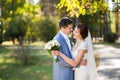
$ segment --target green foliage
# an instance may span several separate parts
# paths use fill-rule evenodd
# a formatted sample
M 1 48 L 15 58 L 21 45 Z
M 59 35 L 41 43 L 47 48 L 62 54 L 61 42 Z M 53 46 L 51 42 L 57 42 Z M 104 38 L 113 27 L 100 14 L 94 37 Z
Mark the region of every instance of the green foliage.
M 3 23 L 4 22 L 0 21 L 0 44 L 2 44 L 3 40 Z
M 27 40 L 29 40 L 30 43 L 32 39 L 32 41 L 35 40 L 36 40 L 36 34 L 39 32 L 36 31 L 38 26 L 39 25 L 36 25 L 39 20 L 40 22 L 41 17 L 42 19 L 41 15 L 40 6 L 38 5 L 34 5 L 27 3 L 26 2 L 23 6 L 23 8 L 19 8 L 16 10 L 16 14 L 22 15 L 25 20 L 25 24 L 27 28 L 26 33 L 24 38 Z
M 109 34 L 105 34 L 104 37 L 104 41 L 109 43 L 113 43 L 117 40 L 118 36 L 114 33 L 107 33 Z
M 17 15 L 10 21 L 9 26 L 6 31 L 5 35 L 10 38 L 13 39 L 17 38 L 19 41 L 19 37 L 24 37 L 26 33 L 27 28 L 26 25 L 25 21 L 22 15 Z
M 3 80 L 51 80 L 52 78 L 52 56 L 46 54 L 49 54 L 46 51 L 37 49 L 35 47 L 31 46 L 29 54 L 30 54 L 29 61 L 31 63 L 26 66 L 21 65 L 23 64 L 19 64 L 18 65 L 17 60 L 15 60 L 13 56 L 10 55 L 13 53 L 13 48 L 18 47 L 16 46 L 2 46 L 2 49 L 0 45 L 0 57 L 1 55 L 0 60 L 0 79 Z M 18 57 L 20 52 L 20 50 L 18 53 Z M 37 47 L 39 47 L 38 45 Z
M 92 15 L 83 15 L 79 16 L 80 22 L 82 22 L 88 25 L 88 27 L 92 35 L 93 36 L 98 35 L 100 30 L 101 26 L 105 25 L 104 24 L 101 19 L 101 17 L 104 15 L 99 12 L 98 12 Z
M 36 30 L 37 30 L 38 25 L 36 25 L 36 21 L 37 22 L 40 20 L 41 16 L 41 10 L 39 5 L 35 5 L 27 3 L 27 1 L 25 4 L 25 0 L 22 1 L 18 0 L 8 0 L 6 1 L 2 0 L 1 3 L 3 3 L 2 6 L 3 10 L 2 8 L 2 18 L 7 20 L 4 20 L 5 25 L 4 28 L 4 34 L 5 40 L 11 40 L 11 38 L 13 42 L 17 37 L 17 40 L 20 36 L 21 37 L 26 40 L 30 39 L 28 40 L 32 41 L 30 40 L 36 40 L 36 36 L 35 36 L 37 32 Z M 9 8 L 8 6 L 9 4 Z
M 92 25 L 88 26 L 88 27 L 90 31 L 92 36 L 94 36 L 99 33 L 98 31 L 98 27 L 94 26 L 95 25 Z
M 30 54 L 29 51 L 29 47 L 27 46 L 18 46 L 18 48 L 14 50 L 14 54 L 12 54 L 17 56 L 14 56 L 16 61 L 20 62 L 21 64 L 26 66 L 27 64 L 28 66 L 29 58 L 30 57 L 29 54 Z
M 3 40 L 1 32 L 0 35 L 0 44 L 2 44 Z
M 9 21 L 14 20 L 12 18 L 17 14 L 15 13 L 17 9 L 17 8 L 22 7 L 23 7 L 23 6 L 25 2 L 25 0 L 19 1 L 21 0 L 0 0 L 0 5 L 1 3 L 0 7 L 1 5 L 1 15 L 0 19 L 3 19 L 4 22 L 2 23 L 5 23 L 4 26 L 3 30 L 4 29 L 3 31 L 6 32 L 6 28 L 8 28 Z M 6 35 L 4 35 L 5 36 L 6 38 Z M 10 29 L 10 31 L 11 31 L 11 30 Z M 8 32 L 8 34 L 9 34 L 9 33 Z M 8 38 L 9 37 L 7 37 L 7 38 Z
M 115 0 L 112 0 L 112 2 L 115 2 Z
M 58 9 L 61 9 L 66 8 L 66 13 L 67 11 L 69 16 L 74 17 L 74 16 L 79 17 L 81 15 L 91 14 L 95 13 L 99 11 L 105 12 L 107 9 L 107 3 L 104 2 L 104 0 L 96 0 L 98 1 L 94 0 L 60 0 L 59 4 L 57 6 Z
M 46 42 L 53 39 L 53 38 L 57 32 L 56 24 L 52 21 L 55 21 L 50 19 L 50 18 L 46 18 L 42 20 L 41 21 L 39 25 L 39 33 L 40 39 Z
M 37 36 L 35 36 L 37 32 L 36 29 L 38 25 L 36 25 L 36 22 L 40 20 L 41 13 L 40 8 L 40 6 L 38 5 L 33 5 L 28 3 L 24 3 L 23 7 L 21 7 L 19 6 L 14 12 L 14 16 L 12 16 L 12 17 L 9 21 L 9 26 L 8 24 L 9 28 L 8 26 L 5 31 L 5 35 L 6 39 L 12 39 L 13 42 L 17 37 L 18 41 L 20 36 L 22 39 L 23 39 L 31 41 L 29 40 L 35 40 L 35 37 Z M 21 41 L 20 42 L 21 44 Z
M 25 0 L 20 1 L 22 0 L 0 0 L 0 1 L 2 8 L 2 12 L 1 17 L 5 19 L 9 17 L 13 17 L 15 12 L 18 7 L 22 7 L 25 2 Z

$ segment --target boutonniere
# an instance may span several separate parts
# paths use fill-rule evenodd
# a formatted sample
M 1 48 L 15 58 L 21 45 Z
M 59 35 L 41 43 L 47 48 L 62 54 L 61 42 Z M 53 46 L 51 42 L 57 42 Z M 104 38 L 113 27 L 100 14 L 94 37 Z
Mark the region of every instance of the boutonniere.
M 73 47 L 75 44 L 75 39 L 73 37 L 69 37 L 71 46 Z

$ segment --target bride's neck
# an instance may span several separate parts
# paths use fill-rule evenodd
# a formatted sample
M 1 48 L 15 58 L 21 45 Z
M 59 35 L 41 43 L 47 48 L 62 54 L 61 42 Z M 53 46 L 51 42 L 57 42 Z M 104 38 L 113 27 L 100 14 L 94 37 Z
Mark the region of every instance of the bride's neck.
M 77 38 L 76 43 L 80 43 L 84 40 L 82 39 L 78 39 Z
M 83 40 L 84 39 L 76 39 L 76 42 L 73 48 L 73 51 L 77 49 L 75 48 L 78 48 L 80 44 Z

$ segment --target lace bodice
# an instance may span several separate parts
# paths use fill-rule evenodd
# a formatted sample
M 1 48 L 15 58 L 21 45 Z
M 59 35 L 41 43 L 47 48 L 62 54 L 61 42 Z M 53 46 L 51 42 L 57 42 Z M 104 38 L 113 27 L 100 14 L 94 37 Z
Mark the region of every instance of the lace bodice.
M 78 52 L 80 49 L 87 50 L 88 50 L 88 46 L 86 42 L 84 41 L 82 41 L 79 45 L 79 46 L 72 50 L 72 56 L 74 60 L 75 58 L 78 54 Z M 83 58 L 84 59 L 86 59 L 86 53 Z

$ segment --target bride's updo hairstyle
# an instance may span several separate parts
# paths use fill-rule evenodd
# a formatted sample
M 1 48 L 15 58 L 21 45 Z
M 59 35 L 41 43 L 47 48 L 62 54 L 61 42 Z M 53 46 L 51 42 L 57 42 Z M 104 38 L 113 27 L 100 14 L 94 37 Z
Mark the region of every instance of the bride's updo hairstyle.
M 78 30 L 79 30 L 82 37 L 84 40 L 88 35 L 88 29 L 87 25 L 83 23 L 78 23 L 80 24 L 76 24 L 78 25 L 76 26 Z

